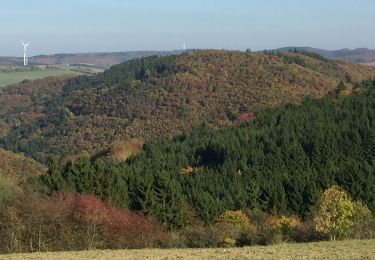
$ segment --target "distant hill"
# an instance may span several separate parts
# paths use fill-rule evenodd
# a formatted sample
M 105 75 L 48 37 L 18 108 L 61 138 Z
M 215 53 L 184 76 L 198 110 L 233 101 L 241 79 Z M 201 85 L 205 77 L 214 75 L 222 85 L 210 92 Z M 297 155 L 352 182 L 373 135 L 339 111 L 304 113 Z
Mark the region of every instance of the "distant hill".
M 29 58 L 29 63 L 36 65 L 44 64 L 48 65 L 69 64 L 75 64 L 73 65 L 81 64 L 83 65 L 106 69 L 113 65 L 119 64 L 128 60 L 151 56 L 158 55 L 156 56 L 176 55 L 181 54 L 183 50 L 176 50 L 172 51 L 142 51 L 120 52 L 109 52 L 87 53 L 65 54 L 43 55 L 34 56 Z M 354 63 L 370 63 L 375 62 L 375 50 L 365 48 L 333 50 L 327 50 L 309 47 L 286 47 L 273 50 L 278 52 L 292 50 L 294 49 L 303 50 L 316 53 L 328 59 L 342 60 Z M 0 57 L 0 65 L 17 65 L 23 63 L 23 57 Z
M 117 64 L 133 59 L 156 55 L 159 56 L 164 56 L 168 55 L 179 54 L 183 52 L 182 50 L 177 50 L 175 51 L 143 51 L 121 52 L 86 53 L 68 54 L 42 55 L 34 56 L 29 58 L 29 63 L 37 65 L 40 64 L 52 65 L 63 64 L 80 64 L 89 65 L 100 68 L 108 68 L 113 65 Z M 0 57 L 0 65 L 15 65 L 23 63 L 23 58 L 17 57 Z
M 10 150 L 24 152 L 43 162 L 47 154 L 68 154 L 95 153 L 117 141 L 125 141 L 134 139 L 147 140 L 163 137 L 171 137 L 178 133 L 189 131 L 197 125 L 205 124 L 215 128 L 234 125 L 253 120 L 259 109 L 290 103 L 298 103 L 307 96 L 321 97 L 336 87 L 341 81 L 345 81 L 345 91 L 349 93 L 353 83 L 375 76 L 375 68 L 338 61 L 327 60 L 315 55 L 288 52 L 276 54 L 269 54 L 233 51 L 222 51 L 206 50 L 190 53 L 161 57 L 151 57 L 134 60 L 114 66 L 103 73 L 93 76 L 80 76 L 67 81 L 56 79 L 40 80 L 36 82 L 27 82 L 0 90 L 0 145 Z
M 304 50 L 310 52 L 316 53 L 326 58 L 331 59 L 338 60 L 342 60 L 355 63 L 370 63 L 375 61 L 375 50 L 373 50 L 366 48 L 348 49 L 332 50 L 327 50 L 309 47 L 287 47 L 283 48 L 276 49 L 274 50 L 278 52 L 282 51 L 286 51 L 295 49 L 300 50 Z

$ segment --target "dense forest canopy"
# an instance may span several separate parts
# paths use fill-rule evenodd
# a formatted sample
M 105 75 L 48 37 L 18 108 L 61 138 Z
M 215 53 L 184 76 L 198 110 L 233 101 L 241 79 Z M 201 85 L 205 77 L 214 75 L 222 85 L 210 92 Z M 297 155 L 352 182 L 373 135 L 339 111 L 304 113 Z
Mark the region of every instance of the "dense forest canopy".
M 290 52 L 261 54 L 249 52 L 221 51 L 206 50 L 174 56 L 142 58 L 117 65 L 96 76 L 81 76 L 67 81 L 56 79 L 48 79 L 35 82 L 28 82 L 2 89 L 0 93 L 0 145 L 6 149 L 25 153 L 44 163 L 48 155 L 91 154 L 100 150 L 118 140 L 126 141 L 135 138 L 150 140 L 161 136 L 171 138 L 176 134 L 191 130 L 197 125 L 204 123 L 216 128 L 233 125 L 252 120 L 259 109 L 290 103 L 299 103 L 301 99 L 307 96 L 322 97 L 342 80 L 349 94 L 354 82 L 375 76 L 375 68 L 334 61 L 329 61 L 311 53 L 294 51 Z

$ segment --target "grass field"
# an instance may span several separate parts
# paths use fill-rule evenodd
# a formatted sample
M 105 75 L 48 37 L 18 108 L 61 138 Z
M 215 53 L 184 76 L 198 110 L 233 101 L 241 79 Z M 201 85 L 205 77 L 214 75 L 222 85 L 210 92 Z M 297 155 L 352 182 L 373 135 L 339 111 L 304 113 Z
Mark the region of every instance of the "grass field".
M 54 67 L 51 69 L 46 68 L 42 68 L 34 70 L 12 71 L 2 71 L 0 66 L 0 87 L 1 87 L 12 84 L 18 83 L 26 79 L 31 80 L 33 80 L 51 76 L 75 75 L 77 75 L 82 74 L 76 71 L 72 71 L 69 67 L 58 66 L 60 67 Z
M 227 259 L 320 259 L 375 259 L 375 240 L 347 240 L 349 241 L 323 242 L 300 244 L 284 244 L 269 246 L 260 246 L 239 248 L 219 249 L 152 249 L 130 250 L 96 250 L 76 252 L 39 253 L 25 254 L 0 255 L 0 259 L 60 259 L 68 260 L 83 259 Z

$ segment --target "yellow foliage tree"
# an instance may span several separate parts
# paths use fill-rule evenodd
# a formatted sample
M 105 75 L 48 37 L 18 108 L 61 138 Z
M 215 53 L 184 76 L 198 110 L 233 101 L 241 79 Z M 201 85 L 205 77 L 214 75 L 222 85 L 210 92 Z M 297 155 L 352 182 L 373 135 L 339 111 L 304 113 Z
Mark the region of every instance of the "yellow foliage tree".
M 352 218 L 355 210 L 353 201 L 349 197 L 347 193 L 344 190 L 337 186 L 333 186 L 325 190 L 319 202 L 317 211 L 314 219 L 316 231 L 329 235 L 331 240 L 335 240 L 337 236 L 340 237 L 346 234 L 354 224 Z

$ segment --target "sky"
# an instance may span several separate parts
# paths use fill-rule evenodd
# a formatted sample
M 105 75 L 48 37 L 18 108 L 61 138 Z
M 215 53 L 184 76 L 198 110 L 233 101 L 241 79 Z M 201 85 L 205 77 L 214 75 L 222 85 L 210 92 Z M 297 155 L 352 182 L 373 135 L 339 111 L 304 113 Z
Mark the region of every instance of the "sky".
M 246 49 L 259 50 L 290 46 L 308 46 L 329 49 L 353 48 L 364 47 L 375 49 L 375 0 L 369 0 L 0 0 L 0 56 L 23 56 L 23 51 L 20 41 L 30 42 L 29 55 L 64 53 L 151 50 L 180 50 L 185 42 L 188 48 L 205 48 L 242 50 Z

